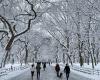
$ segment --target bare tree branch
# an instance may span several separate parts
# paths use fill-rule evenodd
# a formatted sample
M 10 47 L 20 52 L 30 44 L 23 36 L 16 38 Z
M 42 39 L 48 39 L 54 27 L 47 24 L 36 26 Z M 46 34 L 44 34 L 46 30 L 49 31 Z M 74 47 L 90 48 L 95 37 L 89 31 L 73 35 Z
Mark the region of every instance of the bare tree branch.
M 33 10 L 34 16 L 34 20 L 37 16 L 35 9 L 34 11 L 34 6 L 35 5 L 31 4 L 32 3 L 28 1 L 30 0 L 26 0 L 31 7 L 32 12 Z
M 6 18 L 0 15 L 0 19 L 3 19 L 6 23 L 7 24 L 12 35 L 13 37 L 14 35 L 13 31 L 11 27 L 12 27 L 10 23 L 6 20 Z
M 5 34 L 3 33 L 1 38 L 0 41 L 0 43 L 2 39 L 3 41 L 4 36 L 5 38 L 7 34 Z
M 14 36 L 17 37 L 25 33 L 30 29 L 31 23 L 31 21 L 34 19 L 29 19 L 28 24 L 28 25 L 27 29 L 20 33 L 16 35 Z
M 8 32 L 4 30 L 0 30 L 0 33 L 4 33 L 8 35 Z

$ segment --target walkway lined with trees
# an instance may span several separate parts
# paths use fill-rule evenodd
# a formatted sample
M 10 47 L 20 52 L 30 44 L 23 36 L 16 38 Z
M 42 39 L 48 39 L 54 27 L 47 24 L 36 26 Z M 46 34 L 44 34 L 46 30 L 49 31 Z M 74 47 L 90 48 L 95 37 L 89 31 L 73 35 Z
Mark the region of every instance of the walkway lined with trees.
M 96 67 L 100 62 L 100 0 L 0 0 L 0 69 L 5 68 L 6 65 L 10 63 L 13 65 L 13 64 L 20 63 L 21 65 L 24 63 L 26 64 L 35 62 L 40 61 L 48 61 L 56 63 L 62 62 L 65 63 L 71 63 L 72 66 L 75 63 L 79 63 L 82 68 L 86 62 L 89 66 L 92 62 L 92 69 L 95 69 L 95 65 Z M 57 80 L 57 78 L 53 69 L 53 67 L 48 67 L 46 71 L 42 71 L 41 74 L 41 80 Z M 27 71 L 27 72 L 20 75 L 16 77 L 12 78 L 12 80 L 30 80 L 30 71 Z M 89 80 L 82 77 L 73 73 L 71 73 L 70 80 Z M 88 69 L 83 71 L 83 69 L 80 70 L 74 67 L 74 71 L 75 70 L 90 74 Z M 100 74 L 100 70 L 95 70 L 98 75 Z M 35 77 L 34 79 L 36 80 L 36 74 L 35 72 Z M 65 80 L 65 77 L 63 77 L 63 80 Z M 92 73 L 95 74 L 95 72 Z
M 41 73 L 40 80 L 61 80 L 61 79 L 56 76 L 56 73 L 53 66 L 47 66 L 46 70 L 45 72 L 42 68 Z M 25 72 L 20 75 L 17 76 L 11 79 L 8 80 L 31 80 L 31 75 L 30 70 L 29 70 Z M 71 72 L 69 79 L 70 80 L 91 80 L 89 79 L 88 79 L 84 77 L 83 77 Z M 63 79 L 62 80 L 66 80 L 65 74 L 63 72 Z M 35 71 L 34 79 L 32 80 L 37 80 L 36 77 L 36 73 Z

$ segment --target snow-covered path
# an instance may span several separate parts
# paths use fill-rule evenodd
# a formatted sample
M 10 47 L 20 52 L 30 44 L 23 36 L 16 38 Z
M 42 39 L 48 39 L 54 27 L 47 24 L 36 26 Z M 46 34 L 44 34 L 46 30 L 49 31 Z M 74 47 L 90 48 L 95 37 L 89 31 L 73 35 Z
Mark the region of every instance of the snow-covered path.
M 56 73 L 55 72 L 54 67 L 50 66 L 47 66 L 46 71 L 42 71 L 44 70 L 42 68 L 41 73 L 40 80 L 61 80 L 60 78 L 56 77 Z M 33 80 L 30 78 L 32 77 L 31 76 L 30 71 L 30 70 L 27 71 L 26 72 L 11 79 L 8 80 Z M 70 80 L 91 80 L 89 79 L 88 79 L 84 77 L 83 77 L 71 72 L 69 79 Z M 66 80 L 65 74 L 63 72 L 63 79 L 62 80 Z M 35 71 L 34 79 L 33 79 L 34 80 L 38 80 L 36 78 L 36 73 Z

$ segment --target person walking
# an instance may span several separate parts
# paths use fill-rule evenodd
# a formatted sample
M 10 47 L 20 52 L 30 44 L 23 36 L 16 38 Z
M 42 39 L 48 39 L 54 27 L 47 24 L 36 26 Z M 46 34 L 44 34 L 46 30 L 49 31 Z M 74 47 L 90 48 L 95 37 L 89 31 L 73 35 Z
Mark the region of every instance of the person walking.
M 46 61 L 45 63 L 44 61 L 43 66 L 44 71 L 45 71 L 46 65 Z
M 67 63 L 64 69 L 65 74 L 66 72 L 66 76 L 67 80 L 68 80 L 70 72 L 70 68 L 68 64 Z
M 59 64 L 56 64 L 55 68 L 56 74 L 57 72 L 57 77 L 59 77 L 59 74 L 60 68 Z
M 41 79 L 40 78 L 40 73 L 41 67 L 39 63 L 38 62 L 36 67 L 37 75 L 37 80 Z
M 49 65 L 50 67 L 50 63 L 49 61 Z
M 30 70 L 31 70 L 31 74 L 32 80 L 33 80 L 34 73 L 35 69 L 34 64 L 32 64 Z

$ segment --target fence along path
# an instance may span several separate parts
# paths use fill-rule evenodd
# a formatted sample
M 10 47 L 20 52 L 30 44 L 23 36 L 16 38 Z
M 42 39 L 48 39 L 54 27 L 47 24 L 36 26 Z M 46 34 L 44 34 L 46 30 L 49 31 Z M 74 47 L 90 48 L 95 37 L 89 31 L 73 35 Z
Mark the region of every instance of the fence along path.
M 71 66 L 71 69 L 81 72 L 93 75 L 100 75 L 100 70 L 98 69 L 94 69 L 88 68 L 80 67 L 73 65 L 75 66 Z
M 1 67 L 0 72 L 0 77 L 6 75 L 11 72 L 19 70 L 21 70 L 25 69 L 29 67 L 28 65 L 23 65 L 25 66 L 20 66 L 8 68 L 4 68 L 2 69 Z

